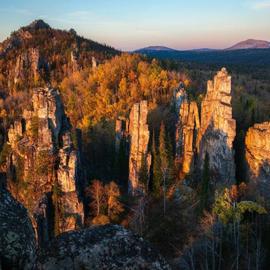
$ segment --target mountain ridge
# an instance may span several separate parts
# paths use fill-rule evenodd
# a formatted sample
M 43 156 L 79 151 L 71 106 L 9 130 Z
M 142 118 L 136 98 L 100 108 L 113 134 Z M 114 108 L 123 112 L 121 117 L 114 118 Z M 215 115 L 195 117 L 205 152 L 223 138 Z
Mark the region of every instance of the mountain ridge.
M 266 40 L 248 39 L 247 40 L 241 41 L 230 47 L 224 50 L 233 50 L 250 49 L 269 49 L 270 47 L 270 42 L 266 41 Z
M 220 49 L 208 48 L 188 49 L 187 50 L 175 49 L 165 46 L 159 46 L 153 45 L 146 47 L 140 48 L 133 51 L 139 53 L 150 52 L 180 52 L 191 51 L 198 52 L 219 51 L 233 50 L 250 49 L 266 49 L 270 48 L 270 42 L 269 42 L 265 40 L 251 39 L 252 38 L 238 42 L 231 46 L 227 48 Z

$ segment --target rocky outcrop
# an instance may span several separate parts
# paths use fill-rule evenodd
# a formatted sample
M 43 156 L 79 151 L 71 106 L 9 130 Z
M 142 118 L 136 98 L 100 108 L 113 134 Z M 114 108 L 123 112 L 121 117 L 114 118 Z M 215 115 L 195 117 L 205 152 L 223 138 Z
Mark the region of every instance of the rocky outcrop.
M 114 225 L 104 225 L 106 226 L 95 227 L 79 231 L 64 233 L 55 239 L 45 248 L 40 251 L 38 258 L 37 269 L 44 270 L 51 269 L 49 270 L 74 269 L 146 269 L 171 269 L 162 257 L 146 242 L 143 239 L 120 226 Z
M 78 153 L 73 146 L 71 136 L 71 127 L 65 114 L 62 102 L 58 91 L 54 89 L 45 88 L 39 88 L 34 90 L 32 101 L 33 110 L 24 110 L 22 119 L 15 122 L 8 132 L 8 137 L 11 148 L 11 152 L 8 159 L 8 187 L 13 194 L 29 211 L 40 243 L 47 241 L 54 232 L 59 233 L 81 227 L 82 225 L 84 216 L 82 203 L 79 201 L 77 183 L 78 183 Z
M 269 197 L 270 185 L 270 122 L 265 122 L 260 124 L 256 124 L 248 130 L 245 140 L 246 150 L 246 159 L 248 167 L 248 174 L 249 180 L 259 186 L 261 191 L 264 193 L 268 193 Z
M 27 214 L 26 209 L 11 196 L 7 190 L 1 188 L 0 193 L 0 268 L 4 270 L 27 269 L 58 269 L 158 269 L 171 269 L 162 256 L 140 237 L 118 225 L 108 225 L 63 233 L 54 239 L 46 246 L 39 248 L 38 255 L 35 236 L 31 221 Z
M 0 188 L 0 269 L 10 269 L 8 270 L 17 269 L 32 269 L 34 262 L 36 258 L 36 246 L 34 230 L 33 229 L 30 218 L 28 217 L 26 209 L 11 196 L 8 191 Z
M 71 53 L 71 71 L 74 72 L 79 71 L 78 54 L 78 50 L 73 50 Z
M 129 162 L 129 192 L 133 193 L 136 189 L 140 188 L 139 178 L 139 174 L 141 169 L 143 158 L 148 160 L 147 166 L 150 167 L 150 153 L 148 156 L 148 146 L 150 134 L 148 127 L 147 121 L 148 113 L 148 108 L 147 101 L 142 101 L 133 105 L 130 115 L 129 122 L 130 147 Z
M 98 63 L 95 57 L 93 55 L 92 60 L 92 67 L 93 69 L 97 68 Z
M 0 53 L 1 63 L 0 67 L 1 89 L 5 91 L 5 95 L 12 95 L 18 91 L 22 91 L 28 94 L 30 89 L 37 87 L 44 87 L 51 81 L 55 85 L 61 83 L 65 77 L 69 77 L 72 72 L 85 68 L 95 68 L 97 64 L 102 63 L 106 60 L 120 53 L 114 49 L 84 38 L 77 35 L 74 30 L 68 31 L 52 28 L 42 20 L 37 20 L 27 26 L 22 27 L 18 30 L 13 32 L 10 37 L 0 43 Z M 38 66 L 38 73 L 36 67 L 36 66 Z
M 42 20 L 40 19 L 36 20 L 35 20 L 26 27 L 24 28 L 35 30 L 39 30 L 50 29 L 50 26 Z
M 14 84 L 18 84 L 23 82 L 31 77 L 32 79 L 35 83 L 40 79 L 42 75 L 41 73 L 45 74 L 47 70 L 47 66 L 43 59 L 40 57 L 39 50 L 34 48 L 29 49 L 18 56 L 16 61 L 13 78 L 14 78 Z
M 184 84 L 182 82 L 178 85 L 180 86 L 176 89 L 175 90 L 173 94 L 173 106 L 177 117 L 179 117 L 180 108 L 183 101 L 187 99 L 187 94 L 184 88 Z
M 180 165 L 180 173 L 179 177 L 181 178 L 190 173 L 194 168 L 194 156 L 197 151 L 196 148 L 196 140 L 199 128 L 200 128 L 200 122 L 198 108 L 196 102 L 189 102 L 186 97 L 181 103 L 176 130 L 176 163 Z
M 236 132 L 236 121 L 232 118 L 231 95 L 231 78 L 225 68 L 222 68 L 217 74 L 212 81 L 208 81 L 207 88 L 207 93 L 201 105 L 201 125 L 197 142 L 197 147 L 199 154 L 199 165 L 201 169 L 203 166 L 204 160 L 206 153 L 208 153 L 210 169 L 212 171 L 213 179 L 223 184 L 230 183 L 234 180 L 235 174 L 233 143 Z

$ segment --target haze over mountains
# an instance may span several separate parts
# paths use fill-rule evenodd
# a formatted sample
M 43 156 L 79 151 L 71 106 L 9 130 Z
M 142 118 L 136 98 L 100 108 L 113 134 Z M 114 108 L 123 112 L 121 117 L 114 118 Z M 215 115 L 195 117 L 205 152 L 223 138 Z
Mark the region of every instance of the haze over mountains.
M 241 41 L 232 46 L 228 48 L 222 49 L 202 48 L 197 49 L 185 50 L 180 50 L 171 48 L 164 46 L 150 46 L 143 48 L 135 50 L 135 52 L 142 53 L 146 52 L 161 51 L 197 51 L 201 52 L 212 51 L 232 50 L 251 49 L 269 49 L 270 47 L 270 41 L 251 39 L 246 39 L 248 40 Z
M 153 46 L 137 50 L 134 52 L 144 54 L 150 57 L 166 60 L 170 60 L 190 63 L 191 62 L 206 65 L 215 65 L 231 67 L 240 66 L 247 68 L 256 66 L 256 68 L 270 66 L 270 46 L 268 41 L 256 40 L 252 39 L 248 39 L 248 40 L 240 42 L 228 48 L 222 49 L 217 49 L 205 48 L 190 50 L 181 50 L 171 49 L 166 47 L 162 49 L 163 47 L 159 46 L 157 47 Z

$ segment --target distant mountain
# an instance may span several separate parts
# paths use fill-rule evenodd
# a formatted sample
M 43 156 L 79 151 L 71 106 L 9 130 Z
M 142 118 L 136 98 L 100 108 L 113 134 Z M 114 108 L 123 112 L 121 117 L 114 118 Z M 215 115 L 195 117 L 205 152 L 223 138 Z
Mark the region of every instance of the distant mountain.
M 222 49 L 202 48 L 186 50 L 182 50 L 174 49 L 164 46 L 151 46 L 135 50 L 134 52 L 141 53 L 146 53 L 146 54 L 150 53 L 154 53 L 181 52 L 208 52 L 221 51 L 233 50 L 254 49 L 270 49 L 270 41 L 252 39 L 248 39 L 244 41 L 242 41 L 228 48 Z
M 146 51 L 143 53 L 150 57 L 154 58 L 163 59 L 163 60 L 168 59 L 176 61 L 184 62 L 189 63 L 195 63 L 209 65 L 218 65 L 219 67 L 226 66 L 243 66 L 243 64 L 246 68 L 251 67 L 270 67 L 270 49 L 242 49 L 236 50 L 205 50 L 175 51 Z
M 154 52 L 162 51 L 167 52 L 172 51 L 170 52 L 174 51 L 178 51 L 177 50 L 164 46 L 151 46 L 143 48 L 136 50 L 134 51 L 138 53 Z
M 200 48 L 198 49 L 192 49 L 191 51 L 203 52 L 216 51 L 219 49 L 205 48 Z
M 242 41 L 236 44 L 231 47 L 226 49 L 227 50 L 233 50 L 250 49 L 269 49 L 270 47 L 270 42 L 262 40 L 248 39 L 249 40 Z

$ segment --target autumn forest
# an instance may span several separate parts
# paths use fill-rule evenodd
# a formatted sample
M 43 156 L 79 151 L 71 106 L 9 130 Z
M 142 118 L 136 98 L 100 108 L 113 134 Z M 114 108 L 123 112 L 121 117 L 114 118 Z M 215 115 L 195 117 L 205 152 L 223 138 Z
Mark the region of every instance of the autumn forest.
M 268 49 L 248 49 L 244 51 L 183 53 L 160 51 L 124 52 L 82 37 L 74 29 L 66 30 L 54 29 L 42 20 L 37 20 L 13 32 L 0 45 L 0 269 L 182 269 L 186 270 L 269 269 L 270 239 L 269 193 L 270 189 L 270 70 Z M 246 57 L 260 60 L 247 62 Z

